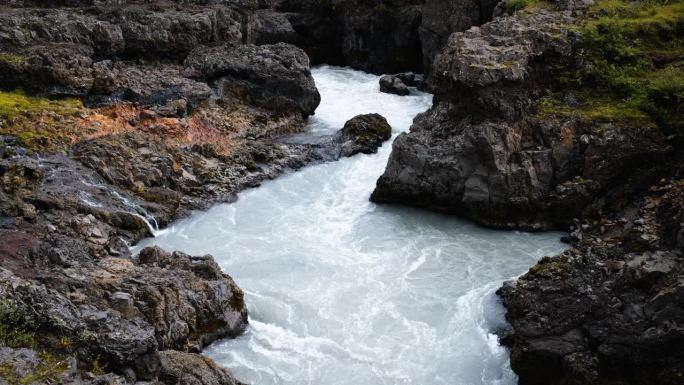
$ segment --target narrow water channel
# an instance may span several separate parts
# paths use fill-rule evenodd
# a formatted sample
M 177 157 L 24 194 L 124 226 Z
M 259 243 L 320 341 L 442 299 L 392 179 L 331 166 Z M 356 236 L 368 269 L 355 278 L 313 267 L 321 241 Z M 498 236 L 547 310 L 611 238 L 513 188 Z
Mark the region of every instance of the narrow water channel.
M 460 219 L 411 208 L 373 204 L 367 199 L 384 168 L 392 146 L 388 141 L 376 155 L 361 155 L 304 169 L 240 194 L 237 203 L 219 205 L 173 224 L 155 238 L 143 241 L 137 248 L 153 245 L 194 254 L 211 254 L 245 292 L 251 327 L 239 338 L 215 343 L 204 352 L 231 371 L 242 381 L 253 384 L 352 384 L 356 385 L 397 384 L 516 384 L 516 377 L 510 369 L 508 353 L 490 332 L 504 323 L 503 310 L 494 293 L 501 282 L 524 272 L 540 257 L 562 251 L 558 233 L 529 233 L 483 229 Z M 378 112 L 387 118 L 396 134 L 408 129 L 414 116 L 430 107 L 432 96 L 418 92 L 402 97 L 378 92 L 378 77 L 353 70 L 323 66 L 312 71 L 323 100 L 310 124 L 311 135 L 331 134 L 356 114 Z

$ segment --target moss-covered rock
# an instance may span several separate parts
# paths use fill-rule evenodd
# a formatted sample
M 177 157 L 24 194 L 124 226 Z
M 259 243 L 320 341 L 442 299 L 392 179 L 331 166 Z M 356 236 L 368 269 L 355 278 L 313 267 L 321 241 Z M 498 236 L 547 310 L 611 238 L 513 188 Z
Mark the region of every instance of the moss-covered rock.
M 378 114 L 367 114 L 356 116 L 346 122 L 343 128 L 336 135 L 335 141 L 340 143 L 340 156 L 351 156 L 358 153 L 368 154 L 377 152 L 377 148 L 385 141 L 391 137 L 391 127 L 385 118 Z

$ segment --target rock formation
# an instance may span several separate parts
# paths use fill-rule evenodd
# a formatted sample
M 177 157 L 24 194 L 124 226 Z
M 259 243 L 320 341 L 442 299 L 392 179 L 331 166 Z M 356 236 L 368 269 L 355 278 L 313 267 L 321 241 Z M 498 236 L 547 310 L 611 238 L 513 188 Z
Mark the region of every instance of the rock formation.
M 385 140 L 390 139 L 392 128 L 384 117 L 378 114 L 366 114 L 356 116 L 346 122 L 343 128 L 335 135 L 334 140 L 339 146 L 340 156 L 345 157 L 351 156 L 360 153 L 368 154 L 375 153 Z
M 484 225 L 499 227 L 537 229 L 565 226 L 570 219 L 577 217 L 599 192 L 610 190 L 616 182 L 658 167 L 673 151 L 664 134 L 642 135 L 638 129 L 615 129 L 612 123 L 585 124 L 575 117 L 546 118 L 534 115 L 535 101 L 543 95 L 545 87 L 553 87 L 544 76 L 544 69 L 549 61 L 563 63 L 581 56 L 573 47 L 572 31 L 563 26 L 573 24 L 572 11 L 552 12 L 543 10 L 532 14 L 520 14 L 496 19 L 492 22 L 452 36 L 441 54 L 437 56 L 432 80 L 435 96 L 433 109 L 417 117 L 410 133 L 399 136 L 393 145 L 393 151 L 386 170 L 379 181 L 371 199 L 381 202 L 401 202 L 464 215 Z M 657 181 L 657 171 L 651 179 Z
M 390 93 L 403 96 L 408 95 L 410 91 L 408 87 L 399 77 L 391 75 L 385 75 L 380 78 L 379 83 L 380 87 L 380 91 L 386 93 Z
M 324 63 L 338 65 L 347 65 L 374 73 L 393 72 L 405 70 L 421 70 L 421 46 L 418 34 L 423 0 L 378 1 L 341 0 L 323 1 L 301 0 L 274 1 L 273 4 L 257 12 L 259 21 L 256 29 L 257 41 L 263 43 L 283 41 L 292 43 L 306 50 L 314 63 Z
M 544 258 L 517 281 L 507 283 L 498 292 L 504 301 L 513 329 L 502 340 L 511 347 L 511 365 L 523 384 L 601 384 L 606 382 L 644 384 L 680 384 L 684 375 L 684 351 L 679 343 L 684 337 L 681 326 L 684 322 L 684 283 L 682 254 L 684 213 L 684 182 L 680 179 L 666 179 L 654 186 L 645 196 L 619 212 L 597 220 L 578 222 L 573 225 L 572 242 L 575 247 L 559 256 Z
M 432 61 L 445 45 L 453 32 L 465 31 L 471 27 L 480 25 L 490 20 L 498 1 L 492 0 L 459 1 L 437 0 L 426 0 L 423 8 L 419 34 L 423 58 L 423 65 L 424 73 L 431 73 Z
M 682 214 L 682 112 L 681 83 L 681 57 L 649 56 L 646 52 L 666 41 L 681 41 L 681 6 L 624 4 L 608 14 L 603 3 L 589 8 L 587 4 L 570 2 L 554 7 L 536 7 L 500 16 L 486 24 L 453 34 L 433 62 L 430 81 L 435 94 L 433 108 L 417 117 L 409 133 L 401 134 L 394 143 L 392 154 L 372 196 L 374 201 L 404 203 L 462 215 L 486 226 L 529 229 L 569 228 L 571 249 L 559 256 L 545 257 L 517 281 L 506 283 L 500 291 L 512 329 L 502 334 L 502 342 L 511 347 L 511 364 L 522 385 L 631 383 L 636 384 L 679 384 L 684 377 L 681 348 L 684 307 L 681 296 L 683 219 Z M 647 7 L 675 7 L 680 16 L 655 20 L 648 17 L 658 11 Z M 609 88 L 628 78 L 634 88 Z M 648 75 L 630 75 L 635 67 L 649 68 Z M 637 52 L 634 56 L 611 56 L 622 49 Z M 615 41 L 608 38 L 617 31 L 628 40 Z M 664 75 L 667 85 L 656 80 Z
M 288 44 L 253 45 L 256 4 L 229 2 L 66 1 L 62 2 L 23 1 L 0 10 L 0 200 L 0 323 L 1 333 L 0 373 L 15 382 L 84 383 L 132 383 L 138 381 L 172 384 L 237 384 L 230 374 L 197 353 L 216 339 L 235 336 L 246 327 L 247 315 L 242 292 L 209 256 L 196 257 L 150 248 L 133 257 L 128 246 L 193 209 L 204 208 L 216 202 L 233 200 L 239 191 L 319 158 L 310 146 L 280 143 L 276 136 L 299 130 L 320 101 L 309 67 L 309 59 L 303 50 Z

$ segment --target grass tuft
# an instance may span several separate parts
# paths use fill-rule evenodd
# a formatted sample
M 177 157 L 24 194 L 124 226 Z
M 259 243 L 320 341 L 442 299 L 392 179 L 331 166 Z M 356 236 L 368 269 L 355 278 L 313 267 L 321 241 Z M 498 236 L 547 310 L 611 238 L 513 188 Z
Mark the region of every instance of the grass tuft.
M 6 298 L 0 300 L 0 346 L 5 346 L 13 348 L 32 348 L 36 345 L 35 330 L 35 324 L 25 309 L 10 299 Z

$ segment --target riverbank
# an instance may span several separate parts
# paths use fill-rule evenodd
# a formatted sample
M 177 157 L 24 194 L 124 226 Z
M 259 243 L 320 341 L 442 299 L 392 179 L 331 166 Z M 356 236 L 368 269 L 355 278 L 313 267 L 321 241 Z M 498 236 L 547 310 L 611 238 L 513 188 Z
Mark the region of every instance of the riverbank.
M 490 227 L 534 230 L 561 229 L 572 233 L 564 239 L 574 247 L 561 255 L 543 258 L 519 279 L 500 289 L 512 328 L 502 340 L 511 347 L 511 364 L 521 384 L 679 384 L 683 377 L 681 344 L 684 321 L 681 298 L 683 233 L 682 190 L 682 110 L 684 106 L 682 74 L 683 9 L 681 1 L 663 3 L 614 1 L 546 3 L 510 1 L 499 8 L 503 14 L 485 25 L 452 35 L 436 61 L 429 81 L 435 93 L 434 108 L 416 118 L 412 131 L 396 139 L 390 161 L 371 198 L 376 201 L 407 204 L 460 215 Z
M 319 96 L 311 76 L 307 54 L 290 44 L 254 45 L 244 34 L 250 27 L 249 9 L 239 5 L 203 5 L 131 4 L 122 8 L 76 2 L 53 7 L 28 2 L 2 9 L 0 100 L 0 242 L 1 302 L 0 307 L 1 377 L 9 382 L 126 383 L 152 380 L 170 384 L 189 383 L 235 384 L 234 378 L 197 352 L 212 341 L 240 333 L 248 322 L 242 292 L 230 277 L 222 272 L 210 256 L 196 257 L 150 249 L 133 258 L 129 246 L 190 212 L 235 199 L 237 192 L 324 158 L 325 147 L 283 143 L 278 137 L 303 130 L 306 119 L 319 104 Z M 328 143 L 328 153 L 355 137 L 341 135 L 339 143 Z

